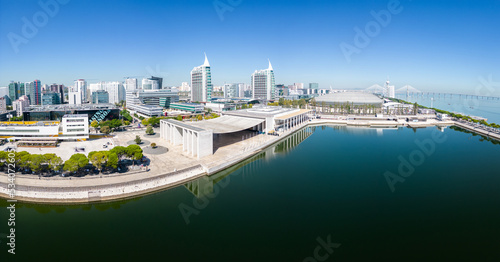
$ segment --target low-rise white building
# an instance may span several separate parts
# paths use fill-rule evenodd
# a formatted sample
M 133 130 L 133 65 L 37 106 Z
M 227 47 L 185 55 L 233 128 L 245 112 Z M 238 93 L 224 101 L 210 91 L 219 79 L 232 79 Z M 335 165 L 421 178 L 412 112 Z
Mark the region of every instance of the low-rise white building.
M 57 121 L 36 121 L 14 122 L 0 122 L 0 137 L 16 140 L 29 141 L 43 141 L 72 140 L 83 141 L 89 138 L 89 130 L 88 115 L 79 114 L 77 115 L 64 115 L 61 122 Z
M 89 138 L 89 124 L 88 115 L 84 114 L 71 114 L 73 115 L 68 114 L 63 116 L 61 124 L 62 131 L 62 135 L 58 136 L 64 139 L 71 139 L 84 140 Z

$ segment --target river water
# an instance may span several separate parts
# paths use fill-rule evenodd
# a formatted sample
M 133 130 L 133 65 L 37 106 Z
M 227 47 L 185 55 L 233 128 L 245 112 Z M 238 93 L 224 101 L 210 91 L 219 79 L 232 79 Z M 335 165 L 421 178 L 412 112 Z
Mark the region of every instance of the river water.
M 308 127 L 287 140 L 228 170 L 164 191 L 123 201 L 88 205 L 61 206 L 25 204 L 18 203 L 16 213 L 16 259 L 3 261 L 137 261 L 290 261 L 343 261 L 500 261 L 500 145 L 482 137 L 458 130 L 430 128 L 416 129 L 405 128 L 391 129 L 356 128 L 335 126 Z M 0 223 L 1 257 L 14 258 L 6 252 L 7 215 L 6 200 L 0 200 Z M 392 188 L 385 177 L 391 177 Z
M 409 96 L 402 94 L 397 94 L 396 97 L 413 103 L 416 102 L 419 104 L 429 107 L 433 106 L 435 108 L 463 114 L 487 118 L 489 123 L 495 123 L 500 124 L 500 100 L 492 99 L 476 98 L 469 96 L 468 97 L 456 95 L 451 96 L 449 95 L 437 94 L 433 95 L 418 95 L 414 94 Z

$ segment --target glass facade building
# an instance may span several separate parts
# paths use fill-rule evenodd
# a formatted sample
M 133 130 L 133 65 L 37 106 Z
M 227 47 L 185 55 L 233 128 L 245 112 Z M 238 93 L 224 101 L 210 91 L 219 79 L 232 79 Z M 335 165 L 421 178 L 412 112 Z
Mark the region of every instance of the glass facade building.
M 102 104 L 100 105 L 88 105 L 84 106 L 80 105 L 63 105 L 53 106 L 31 107 L 26 110 L 23 114 L 24 121 L 61 121 L 62 117 L 67 114 L 87 114 L 90 123 L 94 120 L 101 121 L 105 121 L 115 119 L 119 119 L 119 115 L 120 109 L 116 108 L 112 105 L 108 104 L 106 105 Z
M 60 93 L 54 92 L 48 92 L 42 95 L 42 105 L 54 105 L 61 104 L 61 100 Z

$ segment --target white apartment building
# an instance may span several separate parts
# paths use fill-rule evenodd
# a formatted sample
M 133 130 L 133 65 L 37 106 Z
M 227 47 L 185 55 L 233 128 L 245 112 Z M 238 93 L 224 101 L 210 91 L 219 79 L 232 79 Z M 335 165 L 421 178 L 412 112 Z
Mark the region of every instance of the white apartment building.
M 125 90 L 128 91 L 134 90 L 138 88 L 138 83 L 136 78 L 127 78 L 125 81 Z
M 81 96 L 82 102 L 88 101 L 87 100 L 87 84 L 85 80 L 83 79 L 79 79 L 74 82 L 74 87 L 73 91 L 75 92 L 79 92 L 81 93 L 80 98 Z M 81 102 L 80 103 L 81 105 Z
M 82 93 L 78 91 L 71 91 L 68 93 L 69 103 L 70 104 L 82 104 Z
M 13 110 L 16 110 L 17 112 L 17 117 L 22 116 L 24 111 L 25 111 L 25 108 L 28 108 L 30 104 L 30 102 L 29 98 L 25 95 L 23 95 L 17 100 L 13 102 Z M 1 104 L 0 106 L 1 108 Z
M 270 100 L 275 99 L 275 85 L 274 72 L 271 64 L 269 60 L 269 65 L 268 69 L 262 70 L 257 70 L 252 74 L 251 78 L 252 94 L 252 98 L 255 99 L 266 100 Z
M 124 101 L 126 100 L 126 96 L 125 89 L 122 83 L 120 82 L 114 81 L 116 82 L 106 82 L 104 90 L 108 92 L 109 96 L 109 103 L 113 104 L 115 103 L 119 103 L 120 101 Z
M 213 85 L 212 87 L 211 77 L 210 64 L 205 53 L 205 60 L 203 65 L 194 68 L 191 72 L 191 101 L 196 102 L 211 102 L 212 91 Z

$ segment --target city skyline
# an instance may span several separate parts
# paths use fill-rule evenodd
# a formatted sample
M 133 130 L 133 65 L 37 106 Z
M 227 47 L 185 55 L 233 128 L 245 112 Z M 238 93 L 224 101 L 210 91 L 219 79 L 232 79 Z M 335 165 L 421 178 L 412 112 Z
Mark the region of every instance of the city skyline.
M 125 81 L 125 77 L 134 76 L 138 79 L 152 75 L 162 77 L 166 86 L 179 86 L 183 82 L 189 82 L 191 69 L 197 65 L 204 52 L 210 57 L 213 86 L 221 86 L 225 83 L 249 83 L 249 76 L 268 59 L 272 60 L 276 73 L 276 84 L 307 83 L 319 83 L 320 88 L 349 89 L 363 89 L 375 84 L 383 85 L 388 75 L 397 89 L 408 84 L 420 90 L 462 93 L 474 93 L 476 86 L 482 84 L 479 79 L 492 75 L 493 82 L 498 82 L 500 76 L 496 75 L 500 54 L 495 49 L 499 43 L 492 26 L 500 20 L 494 15 L 500 11 L 499 1 L 463 1 L 450 4 L 445 1 L 361 1 L 354 2 L 300 1 L 257 1 L 251 5 L 243 1 L 216 1 L 189 1 L 185 3 L 148 1 L 139 3 L 123 1 L 118 6 L 115 1 L 100 2 L 94 1 L 42 1 L 42 3 L 56 3 L 57 7 L 44 8 L 35 1 L 20 2 L 1 0 L 0 4 L 1 24 L 0 54 L 3 59 L 0 63 L 0 86 L 8 86 L 11 80 L 25 82 L 38 79 L 47 84 L 56 83 L 71 86 L 76 79 L 85 79 L 90 83 L 101 81 Z M 26 21 L 37 29 L 32 37 L 24 37 L 22 29 Z M 93 19 L 82 23 L 73 17 L 91 12 Z M 33 24 L 34 18 L 42 19 L 40 12 L 44 13 L 48 20 Z M 24 38 L 26 42 L 13 43 L 14 35 Z M 204 22 L 203 28 L 198 27 L 200 22 Z M 494 95 L 500 95 L 496 89 Z

